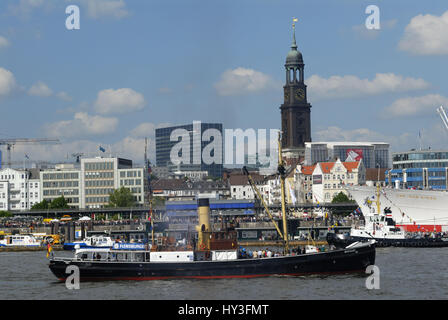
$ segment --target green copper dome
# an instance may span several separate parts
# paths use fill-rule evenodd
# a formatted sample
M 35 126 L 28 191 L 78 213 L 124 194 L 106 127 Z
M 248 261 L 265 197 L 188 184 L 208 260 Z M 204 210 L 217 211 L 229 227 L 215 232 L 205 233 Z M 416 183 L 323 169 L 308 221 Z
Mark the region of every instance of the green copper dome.
M 286 65 L 302 65 L 303 63 L 303 59 L 302 54 L 301 52 L 297 50 L 297 46 L 295 36 L 295 27 L 293 30 L 293 43 L 292 41 L 291 49 L 288 54 L 286 60 Z

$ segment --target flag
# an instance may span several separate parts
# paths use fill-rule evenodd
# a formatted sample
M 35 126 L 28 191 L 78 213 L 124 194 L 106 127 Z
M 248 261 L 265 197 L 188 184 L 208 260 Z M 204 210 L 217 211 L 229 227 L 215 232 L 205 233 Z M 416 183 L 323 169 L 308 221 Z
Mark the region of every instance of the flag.
M 293 22 L 298 22 L 298 18 L 293 18 Z
M 296 198 L 293 190 L 292 187 L 288 181 L 290 194 L 292 204 L 295 205 L 296 205 L 297 200 Z
M 99 146 L 99 150 L 104 153 L 106 150 L 101 146 Z
M 30 159 L 28 155 L 26 154 L 25 153 L 25 158 L 29 160 Z
M 50 243 L 48 243 L 47 246 L 47 254 L 46 256 L 48 259 L 52 251 L 52 247 Z

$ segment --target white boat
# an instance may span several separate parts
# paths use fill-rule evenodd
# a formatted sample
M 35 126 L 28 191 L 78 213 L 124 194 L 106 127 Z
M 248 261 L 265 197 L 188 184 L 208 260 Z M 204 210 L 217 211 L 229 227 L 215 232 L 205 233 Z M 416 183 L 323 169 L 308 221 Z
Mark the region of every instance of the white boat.
M 112 239 L 111 237 L 103 236 L 91 236 L 81 241 L 77 241 L 69 243 L 64 243 L 64 250 L 73 250 L 77 248 L 111 248 L 114 244 L 115 243 Z
M 41 246 L 41 242 L 31 235 L 9 235 L 5 236 L 1 236 L 0 241 L 0 247 L 37 247 Z
M 349 235 L 327 234 L 327 242 L 336 246 L 345 246 L 353 242 L 374 240 L 378 246 L 413 247 L 448 247 L 448 238 L 439 232 L 436 232 L 433 225 L 433 232 L 420 232 L 414 233 L 404 231 L 402 227 L 398 227 L 392 216 L 392 210 L 386 207 L 382 213 L 380 204 L 383 200 L 382 194 L 378 185 L 374 201 L 369 199 L 365 201 L 371 206 L 368 206 L 369 210 L 363 211 L 364 219 L 364 225 L 360 226 L 352 226 Z
M 381 214 L 387 208 L 391 208 L 391 216 L 398 227 L 402 227 L 405 231 L 412 232 L 444 232 L 448 231 L 448 191 L 425 190 L 397 189 L 386 187 L 381 188 L 380 212 L 377 212 L 376 199 L 376 187 L 362 186 L 346 186 L 345 188 L 360 207 L 364 216 L 375 214 Z

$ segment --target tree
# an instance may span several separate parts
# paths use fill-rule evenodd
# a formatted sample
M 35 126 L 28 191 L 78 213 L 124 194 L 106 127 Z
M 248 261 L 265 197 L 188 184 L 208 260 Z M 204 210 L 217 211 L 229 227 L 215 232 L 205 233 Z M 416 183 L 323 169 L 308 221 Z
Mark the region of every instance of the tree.
M 119 188 L 121 189 L 117 189 L 113 192 L 109 194 L 109 207 L 131 207 L 135 205 L 135 201 L 134 197 L 129 189 L 124 187 Z
M 63 195 L 62 197 L 57 198 L 50 202 L 49 207 L 49 209 L 67 209 L 71 208 L 69 207 L 67 202 Z
M 31 210 L 47 210 L 49 207 L 49 202 L 45 199 L 39 203 L 34 204 L 31 208 Z
M 333 197 L 332 203 L 352 203 L 356 202 L 354 200 L 350 200 L 346 194 L 342 192 L 339 192 L 338 194 Z
M 9 217 L 12 217 L 13 215 L 13 214 L 7 211 L 0 211 L 0 217 L 7 217 L 5 218 Z
M 165 203 L 166 199 L 163 197 L 156 196 L 154 197 L 153 198 L 153 205 L 156 206 L 161 206 L 165 205 Z

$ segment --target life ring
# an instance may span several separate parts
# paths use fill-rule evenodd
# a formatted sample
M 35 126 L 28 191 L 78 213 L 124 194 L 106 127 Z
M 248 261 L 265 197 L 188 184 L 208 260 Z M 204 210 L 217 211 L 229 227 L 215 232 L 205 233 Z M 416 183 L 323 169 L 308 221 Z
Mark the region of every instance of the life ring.
M 206 248 L 204 243 L 201 243 L 199 247 L 200 250 L 205 250 L 205 248 Z

